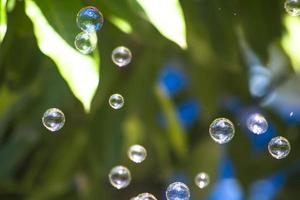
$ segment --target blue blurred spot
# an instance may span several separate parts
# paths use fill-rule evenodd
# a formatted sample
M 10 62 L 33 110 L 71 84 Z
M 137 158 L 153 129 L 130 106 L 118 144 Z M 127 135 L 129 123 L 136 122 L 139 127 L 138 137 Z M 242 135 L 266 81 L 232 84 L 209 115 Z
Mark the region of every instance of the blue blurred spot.
M 181 126 L 186 129 L 190 128 L 196 122 L 199 117 L 200 113 L 200 107 L 198 102 L 194 99 L 190 99 L 180 104 L 176 107 L 176 115 Z M 158 117 L 158 121 L 159 125 L 165 128 L 167 125 L 167 123 L 164 115 L 163 114 L 159 114 Z
M 199 117 L 200 111 L 200 107 L 197 101 L 193 99 L 191 99 L 184 102 L 177 106 L 176 111 L 178 118 L 183 128 L 190 128 L 197 120 Z
M 277 173 L 272 176 L 265 179 L 259 180 L 255 182 L 251 185 L 250 190 L 249 200 L 270 200 L 274 199 L 276 195 L 280 190 L 284 184 L 287 177 L 287 173 L 283 172 L 278 172 L 280 173 Z
M 171 66 L 166 66 L 168 67 L 163 68 L 159 76 L 159 86 L 162 88 L 166 95 L 170 96 L 171 97 L 177 94 L 184 89 L 185 89 L 188 84 L 188 79 L 186 75 L 180 68 Z
M 211 192 L 206 199 L 207 200 L 242 200 L 244 199 L 243 194 L 243 192 L 239 183 L 235 177 L 234 174 L 234 169 L 232 161 L 228 158 L 229 157 L 224 156 L 221 161 L 221 162 L 219 166 L 219 173 L 218 178 Z

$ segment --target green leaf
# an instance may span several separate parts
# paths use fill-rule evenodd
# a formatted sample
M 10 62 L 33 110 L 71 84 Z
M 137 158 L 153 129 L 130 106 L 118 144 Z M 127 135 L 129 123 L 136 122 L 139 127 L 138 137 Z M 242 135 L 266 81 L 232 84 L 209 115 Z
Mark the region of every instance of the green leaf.
M 3 40 L 7 30 L 7 23 L 6 8 L 6 4 L 7 0 L 0 0 L 0 45 L 2 41 Z
M 141 6 L 144 10 L 148 17 L 150 21 L 158 30 L 161 34 L 170 40 L 178 44 L 181 48 L 185 49 L 187 48 L 186 35 L 186 26 L 182 9 L 180 4 L 178 0 L 136 0 Z
M 300 56 L 299 58 L 300 52 L 300 40 L 299 36 L 300 32 L 300 22 L 299 18 L 290 16 L 286 16 L 284 19 L 284 21 L 288 31 L 284 36 L 282 39 L 282 43 L 283 47 L 289 56 L 292 62 L 292 65 L 295 71 L 298 72 L 300 71 Z
M 70 46 L 53 28 L 49 23 L 43 14 L 41 10 L 35 2 L 31 0 L 27 0 L 25 8 L 27 16 L 31 19 L 34 27 L 34 32 L 37 39 L 38 45 L 40 49 L 44 54 L 48 56 L 54 61 L 57 66 L 59 71 L 64 79 L 65 79 L 74 95 L 81 101 L 86 111 L 89 112 L 91 103 L 99 82 L 99 71 L 100 61 L 99 54 L 95 53 L 92 58 L 92 56 L 84 55 L 80 53 Z M 74 16 L 74 24 L 76 23 Z
M 184 158 L 186 155 L 188 149 L 187 148 L 187 140 L 185 132 L 183 128 L 182 128 L 178 118 L 177 117 L 176 113 L 175 108 L 172 101 L 164 92 L 164 91 L 157 86 L 155 89 L 155 93 L 161 105 L 164 114 L 166 119 L 168 132 L 168 138 L 173 148 L 173 149 L 179 158 Z

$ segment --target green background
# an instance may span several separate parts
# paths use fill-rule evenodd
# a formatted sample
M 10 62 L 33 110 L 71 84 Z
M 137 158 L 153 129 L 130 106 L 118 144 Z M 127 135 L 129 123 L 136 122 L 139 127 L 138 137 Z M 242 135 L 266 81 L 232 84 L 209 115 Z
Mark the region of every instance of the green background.
M 299 76 L 282 47 L 281 41 L 286 31 L 284 23 L 285 11 L 281 0 L 180 0 L 186 24 L 188 49 L 184 49 L 162 36 L 148 19 L 146 14 L 135 0 L 97 0 L 93 1 L 67 0 L 34 0 L 52 27 L 71 47 L 79 30 L 76 25 L 76 14 L 83 7 L 89 5 L 95 6 L 103 13 L 105 20 L 104 26 L 98 34 L 98 50 L 95 54 L 101 55 L 100 80 L 88 114 L 71 91 L 66 80 L 61 76 L 54 61 L 40 51 L 35 35 L 32 22 L 25 13 L 25 0 L 9 0 L 5 9 L 0 11 L 7 13 L 7 32 L 0 46 L 0 199 L 101 199 L 105 200 L 128 199 L 142 192 L 151 192 L 161 199 L 170 177 L 178 170 L 186 174 L 194 199 L 202 199 L 209 193 L 217 176 L 217 168 L 224 149 L 212 141 L 208 133 L 209 124 L 217 117 L 226 117 L 237 123 L 233 115 L 223 110 L 219 103 L 220 99 L 228 95 L 238 96 L 245 104 L 261 106 L 261 98 L 253 98 L 249 92 L 247 67 L 241 42 L 243 40 L 262 62 L 267 65 L 270 57 L 270 47 L 274 48 L 289 61 L 278 73 L 271 71 L 277 81 L 271 86 L 274 90 L 289 79 L 296 79 L 296 83 L 284 88 L 286 94 L 294 93 L 300 85 Z M 299 142 L 299 124 L 288 125 L 276 114 L 275 109 L 262 107 L 267 118 L 274 122 L 279 135 L 283 135 L 290 140 L 292 151 L 287 158 L 279 161 L 274 159 L 268 154 L 267 149 L 258 154 L 252 152 L 250 143 L 240 126 L 236 127 L 236 136 L 228 146 L 228 152 L 233 161 L 236 175 L 246 196 L 251 182 L 293 165 L 299 160 L 300 147 Z M 184 66 L 184 70 L 189 78 L 189 87 L 175 98 L 169 98 L 156 86 L 160 70 L 170 60 L 178 61 Z M 195 97 L 201 104 L 201 116 L 190 130 L 182 128 L 174 112 L 175 104 L 191 96 Z M 109 184 L 107 176 L 112 167 L 119 164 L 126 165 L 131 171 L 133 180 L 128 188 L 118 191 Z M 66 124 L 58 133 L 51 133 L 42 126 L 41 119 L 44 111 L 52 107 L 60 108 L 66 115 Z M 289 178 L 275 199 L 290 200 L 297 199 L 300 193 L 300 177 L 299 170 Z M 131 49 L 133 56 L 131 64 L 124 68 L 118 68 L 111 62 L 111 53 L 114 47 L 124 45 Z M 136 143 L 144 145 L 149 153 L 146 161 L 140 164 L 134 164 L 126 156 L 127 147 Z M 197 189 L 193 182 L 193 178 L 198 171 L 205 171 L 211 175 L 211 185 L 203 190 Z M 121 93 L 125 99 L 125 104 L 122 109 L 115 111 L 108 105 L 108 97 L 114 93 Z M 115 16 L 130 24 L 132 28 L 131 34 L 123 33 L 107 16 Z M 167 120 L 167 128 L 162 128 L 157 122 L 158 113 L 164 113 Z

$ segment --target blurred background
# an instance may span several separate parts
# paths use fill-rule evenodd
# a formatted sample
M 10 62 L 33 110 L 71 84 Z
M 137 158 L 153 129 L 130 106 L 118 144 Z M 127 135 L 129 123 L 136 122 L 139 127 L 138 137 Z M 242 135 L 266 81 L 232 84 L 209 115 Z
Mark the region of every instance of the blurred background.
M 0 199 L 24 199 L 33 200 L 56 199 L 85 199 L 126 200 L 143 192 L 150 192 L 160 199 L 165 199 L 165 190 L 170 182 L 181 181 L 189 185 L 192 200 L 299 200 L 300 188 L 300 58 L 300 16 L 292 16 L 286 12 L 283 0 L 103 0 L 0 0 Z M 104 15 L 104 25 L 98 33 L 98 48 L 90 55 L 82 55 L 74 50 L 74 38 L 80 31 L 76 24 L 76 14 L 82 8 L 89 5 L 97 7 Z M 236 130 L 235 136 L 231 142 L 225 145 L 216 144 L 211 138 L 208 131 L 210 123 L 218 117 L 226 117 L 234 123 Z M 111 186 L 108 180 L 108 172 L 116 165 L 128 166 L 132 175 L 132 182 L 126 189 L 118 190 Z M 41 118 L 46 110 L 53 107 L 61 109 L 66 117 L 65 126 L 57 132 L 50 132 L 43 126 Z M 277 160 L 269 154 L 267 146 L 271 138 L 278 135 L 286 137 L 291 145 L 291 152 L 285 159 Z M 265 134 L 255 135 L 246 128 L 247 115 L 256 112 L 263 114 L 270 125 Z M 123 68 L 118 67 L 111 61 L 111 54 L 114 48 L 123 45 L 132 51 L 132 62 Z M 141 144 L 147 149 L 148 155 L 146 160 L 140 164 L 134 163 L 127 158 L 127 148 L 133 144 Z M 112 93 L 121 93 L 125 100 L 124 107 L 119 110 L 112 109 L 107 102 Z M 194 182 L 195 175 L 202 170 L 210 175 L 210 183 L 205 189 L 199 189 Z

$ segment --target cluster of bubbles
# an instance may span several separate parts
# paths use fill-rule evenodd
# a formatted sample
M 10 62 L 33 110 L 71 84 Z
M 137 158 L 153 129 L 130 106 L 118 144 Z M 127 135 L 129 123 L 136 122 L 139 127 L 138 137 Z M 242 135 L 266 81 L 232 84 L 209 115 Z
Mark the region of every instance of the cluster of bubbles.
M 234 136 L 235 130 L 233 123 L 229 119 L 223 118 L 217 118 L 210 124 L 209 131 L 211 138 L 216 142 L 220 144 L 224 144 L 230 142 Z M 277 159 L 281 159 L 286 157 L 290 153 L 291 147 L 289 141 L 285 138 L 281 136 L 273 137 L 268 144 L 268 150 L 271 155 L 272 156 Z M 259 135 L 267 132 L 268 128 L 268 123 L 264 116 L 258 113 L 254 113 L 249 116 L 246 123 L 248 129 L 254 134 Z M 200 176 L 195 178 L 198 180 L 201 180 L 201 176 L 205 178 L 205 174 L 197 174 Z M 209 179 L 206 180 L 209 182 Z
M 80 9 L 77 15 L 76 22 L 81 31 L 75 38 L 75 46 L 82 54 L 89 54 L 97 47 L 97 36 L 96 32 L 102 28 L 104 20 L 102 13 L 97 8 L 90 6 Z M 217 118 L 209 125 L 209 134 L 214 141 L 220 144 L 224 144 L 230 142 L 233 138 L 235 134 L 235 128 L 233 123 L 227 118 Z M 108 176 L 112 186 L 118 189 L 126 188 L 131 183 L 131 172 L 127 167 L 119 165 L 112 168 Z M 56 108 L 51 108 L 46 110 L 42 118 L 43 125 L 50 131 L 54 132 L 59 130 L 65 125 L 65 116 L 63 112 Z M 268 145 L 268 151 L 274 158 L 279 159 L 285 158 L 289 154 L 291 147 L 289 141 L 280 135 L 271 139 Z M 190 191 L 187 185 L 181 182 L 174 182 L 169 185 L 166 191 L 166 196 L 167 200 L 190 200 Z M 268 123 L 264 116 L 258 113 L 254 113 L 249 116 L 246 123 L 248 129 L 254 134 L 259 135 L 265 133 L 268 129 Z M 131 51 L 127 48 L 123 46 L 119 46 L 113 50 L 111 56 L 113 63 L 119 67 L 123 67 L 127 65 L 131 62 L 132 56 Z M 141 145 L 136 144 L 131 146 L 130 146 L 127 152 L 128 158 L 135 163 L 141 163 L 147 158 L 147 150 Z M 300 0 L 286 0 L 285 4 L 285 8 L 288 13 L 293 16 L 300 16 Z M 204 172 L 199 172 L 194 179 L 195 184 L 201 189 L 207 187 L 210 182 L 210 178 L 208 174 Z M 119 109 L 123 107 L 124 103 L 124 99 L 122 95 L 118 94 L 112 94 L 109 99 L 109 105 L 114 109 Z M 131 199 L 133 200 L 158 200 L 153 194 L 147 193 L 142 193 Z
M 128 168 L 127 168 L 123 166 L 117 166 L 112 168 L 108 176 L 109 178 L 109 180 L 112 186 L 118 189 L 122 189 L 126 187 L 130 184 L 131 180 L 131 174 Z M 128 156 L 130 160 L 136 163 L 140 163 L 144 161 L 146 159 L 147 153 L 146 149 L 143 146 L 136 144 L 131 146 L 130 146 L 127 152 Z M 139 197 L 134 197 L 137 198 Z M 143 198 L 138 198 L 141 199 Z
M 290 14 L 292 16 L 300 16 L 300 0 L 286 0 L 284 5 L 285 9 L 289 15 Z
M 90 6 L 83 8 L 78 12 L 76 19 L 77 24 L 78 28 L 82 30 L 75 38 L 75 39 L 74 43 L 77 50 L 84 54 L 89 54 L 94 51 L 97 45 L 97 36 L 96 32 L 100 30 L 103 27 L 104 19 L 102 14 L 97 8 Z

